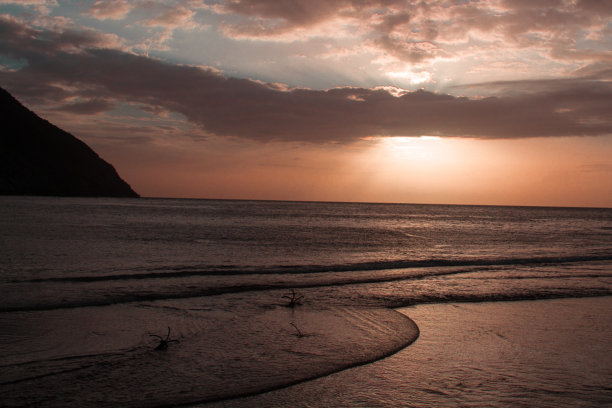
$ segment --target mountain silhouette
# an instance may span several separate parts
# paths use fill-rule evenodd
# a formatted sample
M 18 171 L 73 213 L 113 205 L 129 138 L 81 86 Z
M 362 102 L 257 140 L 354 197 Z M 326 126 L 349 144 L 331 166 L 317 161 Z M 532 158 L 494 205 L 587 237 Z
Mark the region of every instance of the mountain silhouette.
M 137 193 L 119 176 L 113 166 L 99 157 L 91 148 L 75 137 L 38 116 L 26 108 L 4 89 L 0 88 L 0 195 L 80 196 L 85 197 L 138 197 Z

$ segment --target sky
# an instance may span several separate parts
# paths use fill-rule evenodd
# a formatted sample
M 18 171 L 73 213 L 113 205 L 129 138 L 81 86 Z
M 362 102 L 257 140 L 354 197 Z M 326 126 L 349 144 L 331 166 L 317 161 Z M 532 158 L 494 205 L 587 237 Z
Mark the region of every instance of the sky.
M 142 196 L 165 197 L 328 201 L 612 207 L 612 1 L 608 0 L 333 0 L 0 0 L 0 85 L 33 111 L 87 143 Z

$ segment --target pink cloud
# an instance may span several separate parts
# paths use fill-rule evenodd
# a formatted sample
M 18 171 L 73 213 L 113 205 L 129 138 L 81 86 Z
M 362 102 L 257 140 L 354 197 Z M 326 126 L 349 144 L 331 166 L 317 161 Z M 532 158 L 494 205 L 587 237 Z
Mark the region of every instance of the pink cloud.
M 134 7 L 134 1 L 131 5 L 127 0 L 98 0 L 88 9 L 87 14 L 98 19 L 108 19 L 119 20 L 125 18 Z
M 482 40 L 503 41 L 507 47 L 535 47 L 548 50 L 550 55 L 559 59 L 597 59 L 599 54 L 578 50 L 576 43 L 568 42 L 569 38 L 578 38 L 588 32 L 595 38 L 598 31 L 605 30 L 612 7 L 605 2 L 593 0 L 582 0 L 575 3 L 558 0 L 545 0 L 536 2 L 527 0 L 460 2 L 451 3 L 447 1 L 416 2 L 401 0 L 343 0 L 331 2 L 320 0 L 289 0 L 280 2 L 272 0 L 229 0 L 212 8 L 220 13 L 242 16 L 244 20 L 223 24 L 222 29 L 225 34 L 237 38 L 257 38 L 272 39 L 276 36 L 282 36 L 296 40 L 290 34 L 340 19 L 362 30 L 363 38 L 380 51 L 401 61 L 416 63 L 449 56 L 453 53 L 446 45 L 468 40 L 470 35 L 478 35 Z
M 196 12 L 182 6 L 171 6 L 160 4 L 156 4 L 150 7 L 149 12 L 153 12 L 154 16 L 148 19 L 142 20 L 140 23 L 144 25 L 153 26 L 160 26 L 168 28 L 172 28 L 194 26 L 193 20 L 192 19 Z

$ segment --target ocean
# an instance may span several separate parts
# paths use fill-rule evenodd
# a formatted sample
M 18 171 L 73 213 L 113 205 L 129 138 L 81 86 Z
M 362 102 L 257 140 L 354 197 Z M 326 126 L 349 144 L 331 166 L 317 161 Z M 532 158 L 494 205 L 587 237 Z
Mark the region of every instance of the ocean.
M 33 197 L 0 197 L 0 406 L 82 407 L 227 406 L 612 406 L 612 209 L 300 202 L 171 199 L 108 199 Z M 166 350 L 155 350 L 164 340 L 169 340 Z

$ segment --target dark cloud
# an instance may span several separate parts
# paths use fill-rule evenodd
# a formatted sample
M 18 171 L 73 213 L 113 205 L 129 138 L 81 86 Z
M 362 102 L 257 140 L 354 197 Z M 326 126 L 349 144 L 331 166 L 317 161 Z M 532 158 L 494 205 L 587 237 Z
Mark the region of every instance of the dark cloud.
M 612 2 L 603 0 L 578 0 L 576 7 L 579 9 L 600 14 L 602 16 L 612 16 Z
M 86 100 L 117 100 L 180 113 L 210 134 L 245 138 L 263 141 L 281 140 L 321 142 L 349 142 L 365 136 L 408 136 L 431 135 L 454 137 L 509 138 L 552 136 L 612 135 L 612 84 L 591 78 L 568 80 L 489 84 L 488 89 L 500 88 L 499 96 L 480 99 L 461 97 L 424 91 L 408 92 L 396 96 L 384 89 L 340 88 L 321 91 L 304 89 L 283 90 L 279 87 L 251 80 L 227 77 L 213 70 L 172 64 L 149 58 L 107 49 L 91 48 L 78 35 L 73 38 L 73 47 L 57 46 L 53 41 L 62 37 L 62 33 L 31 32 L 5 20 L 0 20 L 0 52 L 26 61 L 27 65 L 16 71 L 0 73 L 0 84 L 18 96 L 32 94 L 34 89 L 45 89 L 48 104 L 52 103 L 54 89 L 59 94 L 69 92 Z
M 587 77 L 594 80 L 612 80 L 612 63 L 600 61 L 583 67 L 575 71 L 575 76 Z
M 55 110 L 72 113 L 87 115 L 105 112 L 114 108 L 114 104 L 107 100 L 101 99 L 95 99 L 87 101 L 81 102 L 68 103 L 57 106 Z
M 223 3 L 222 9 L 228 12 L 268 19 L 281 19 L 288 22 L 290 26 L 307 26 L 329 18 L 352 2 L 344 0 L 335 1 L 317 0 L 295 0 L 289 1 L 267 0 L 229 0 Z
M 84 49 L 113 47 L 117 45 L 116 35 L 103 34 L 90 29 L 76 29 L 68 28 L 61 30 L 40 29 L 29 27 L 24 22 L 17 19 L 0 15 L 0 53 L 18 59 L 28 59 L 31 55 L 34 59 L 39 54 L 56 55 L 59 51 L 73 52 Z
M 372 42 L 377 45 L 377 46 L 400 60 L 412 63 L 417 63 L 431 59 L 437 56 L 448 56 L 450 55 L 431 42 L 425 41 L 408 41 L 404 39 L 393 38 L 392 36 L 387 35 L 383 35 Z
M 384 32 L 389 32 L 395 29 L 399 26 L 409 23 L 411 18 L 410 14 L 406 12 L 398 12 L 400 13 L 388 15 L 384 17 L 382 22 L 376 28 Z

